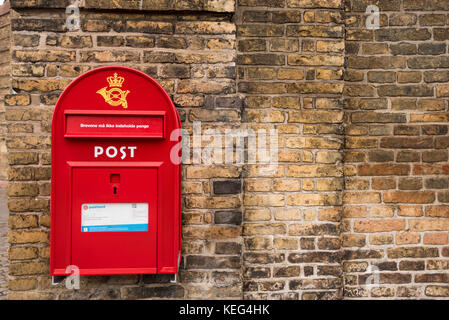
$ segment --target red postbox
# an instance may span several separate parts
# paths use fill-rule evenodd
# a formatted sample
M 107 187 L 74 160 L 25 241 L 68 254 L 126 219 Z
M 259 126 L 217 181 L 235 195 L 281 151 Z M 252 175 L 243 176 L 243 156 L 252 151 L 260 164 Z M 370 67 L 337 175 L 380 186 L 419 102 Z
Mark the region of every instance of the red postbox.
M 51 237 L 50 275 L 68 275 L 75 265 L 81 275 L 114 274 L 135 274 L 178 273 L 181 245 L 181 165 L 179 157 L 181 152 L 180 133 L 181 124 L 179 115 L 169 96 L 155 80 L 140 71 L 124 67 L 108 66 L 87 72 L 73 81 L 61 95 L 55 108 L 52 123 Z

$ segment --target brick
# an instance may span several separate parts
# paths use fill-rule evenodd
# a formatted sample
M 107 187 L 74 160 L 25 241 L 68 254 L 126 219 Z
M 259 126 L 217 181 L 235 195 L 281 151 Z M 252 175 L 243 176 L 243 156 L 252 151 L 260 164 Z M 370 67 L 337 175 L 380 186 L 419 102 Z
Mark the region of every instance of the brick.
M 446 232 L 444 233 L 426 233 L 424 234 L 423 243 L 426 245 L 447 245 L 449 242 L 448 237 L 448 233 Z
M 434 297 L 448 297 L 449 295 L 449 286 L 442 286 L 432 285 L 430 286 L 426 286 L 425 293 L 427 296 Z
M 415 25 L 417 21 L 417 17 L 415 14 L 407 13 L 394 13 L 390 15 L 389 20 L 389 25 L 392 26 L 411 26 Z
M 237 58 L 237 63 L 240 65 L 283 65 L 286 58 L 282 55 L 278 54 L 258 53 L 260 54 L 252 54 L 238 55 Z
M 343 66 L 344 60 L 342 56 L 327 55 L 321 54 L 308 55 L 290 54 L 288 57 L 287 61 L 289 65 L 297 66 Z
M 403 258 L 418 258 L 437 257 L 438 255 L 438 250 L 437 248 L 425 247 L 395 247 L 397 248 L 393 248 L 387 249 L 387 251 L 388 257 L 392 259 Z
M 245 238 L 245 243 L 246 249 L 255 251 L 260 250 L 272 250 L 273 247 L 271 239 L 264 237 L 253 237 L 249 238 Z
M 180 22 L 176 23 L 175 28 L 175 33 L 180 34 L 231 34 L 235 33 L 235 26 L 233 23 L 223 22 L 202 21 L 200 22 Z M 168 29 L 166 25 L 163 27 Z
M 411 203 L 409 204 L 416 203 L 432 203 L 435 199 L 435 194 L 432 192 L 422 191 L 424 192 L 398 192 L 392 191 L 384 193 L 384 201 L 387 203 Z
M 13 279 L 9 280 L 8 284 L 8 288 L 13 291 L 23 291 L 32 290 L 37 288 L 38 283 L 37 279 L 31 278 L 23 278 L 19 279 Z
M 10 106 L 27 106 L 31 104 L 31 99 L 30 95 L 26 94 L 18 94 L 14 95 L 5 95 L 4 98 L 5 105 Z
M 402 232 L 396 234 L 396 244 L 400 245 L 407 244 L 418 244 L 420 241 L 421 237 L 419 233 L 409 232 Z
M 400 28 L 390 28 L 386 29 L 379 29 L 375 31 L 375 39 L 378 41 L 408 41 L 406 40 L 412 41 L 429 40 L 432 35 L 427 29 L 423 28 L 422 29 L 408 28 L 404 29 Z
M 75 52 L 66 51 L 62 50 L 31 50 L 33 51 L 25 50 L 15 50 L 13 53 L 13 59 L 20 62 L 68 62 L 75 61 Z
M 430 56 L 427 56 L 423 57 L 413 57 L 408 59 L 407 64 L 409 68 L 414 69 L 427 69 L 448 68 L 449 66 L 449 61 L 446 57 L 440 56 L 436 57 Z
M 289 235 L 311 236 L 326 235 L 336 235 L 338 231 L 337 227 L 335 224 L 329 223 L 325 223 L 323 224 L 293 224 L 289 226 Z
M 449 217 L 449 206 L 445 206 L 439 205 L 441 206 L 427 206 L 425 210 L 425 215 L 431 217 Z
M 369 241 L 370 245 L 377 245 L 381 246 L 391 244 L 393 243 L 393 235 L 390 233 L 380 233 L 378 234 L 371 234 L 369 237 Z
M 401 190 L 420 190 L 422 187 L 422 179 L 420 178 L 401 178 L 399 179 L 398 188 Z
M 32 247 L 10 247 L 8 252 L 8 256 L 10 260 L 25 260 L 34 259 L 38 258 L 38 248 Z
M 384 85 L 379 87 L 378 88 L 378 93 L 380 97 L 387 96 L 413 96 L 420 97 L 433 96 L 433 91 L 434 93 L 433 87 L 422 85 L 406 85 L 402 86 L 390 85 Z
M 91 51 L 81 52 L 81 62 L 95 62 L 99 63 L 110 62 L 140 62 L 140 58 L 139 53 L 135 52 L 131 52 L 122 50 L 106 50 L 102 51 Z
M 173 33 L 173 24 L 168 22 L 143 21 L 135 20 L 128 20 L 125 27 L 127 32 L 137 32 L 155 34 L 159 33 L 164 34 L 169 34 Z
M 190 196 L 185 199 L 187 208 L 193 208 L 191 209 L 200 208 L 213 208 L 220 209 L 235 208 L 239 206 L 240 202 L 239 198 L 234 197 L 216 196 L 212 197 L 204 196 Z
M 10 276 L 11 275 L 15 276 L 26 275 L 31 275 L 44 274 L 48 272 L 49 268 L 48 264 L 44 262 L 22 262 L 18 263 L 14 263 L 10 264 L 9 269 Z
M 215 224 L 223 224 L 240 225 L 242 222 L 242 216 L 241 212 L 235 211 L 217 211 L 219 212 L 215 212 L 214 219 Z
M 402 57 L 348 57 L 347 64 L 348 68 L 361 69 L 388 69 L 405 68 L 406 64 L 406 60 Z
M 240 52 L 248 52 L 261 51 L 265 51 L 266 49 L 266 40 L 262 39 L 245 39 L 243 40 L 239 40 L 238 43 L 238 48 Z
M 400 42 L 400 43 L 391 44 L 390 46 L 390 50 L 391 54 L 396 55 L 413 55 L 417 54 L 418 50 L 417 45 L 413 43 L 404 42 Z
M 406 122 L 406 119 L 405 114 L 397 113 L 391 113 L 369 112 L 354 112 L 351 117 L 354 124 L 355 123 L 393 123 L 397 122 L 401 123 Z
M 278 37 L 284 35 L 284 28 L 283 26 L 263 24 L 252 24 L 250 25 L 243 25 L 238 27 L 237 31 L 237 35 L 241 37 Z
M 371 220 L 363 221 L 354 221 L 354 232 L 366 232 L 370 233 L 375 232 L 382 232 L 397 231 L 405 229 L 405 220 L 393 219 L 394 220 L 370 221 Z
M 145 48 L 154 47 L 155 43 L 155 41 L 153 37 L 145 36 L 127 36 L 126 39 L 126 46 L 130 47 L 141 48 Z
M 374 206 L 369 208 L 369 216 L 373 218 L 384 217 L 393 217 L 394 213 L 394 207 L 388 206 Z
M 124 287 L 122 294 L 122 298 L 125 299 L 150 298 L 184 298 L 184 287 L 177 285 L 170 285 L 168 286 L 146 287 Z
M 364 235 L 346 234 L 342 236 L 342 246 L 345 247 L 364 247 L 366 243 L 366 238 Z
M 376 175 L 374 176 L 393 175 L 408 175 L 410 171 L 410 166 L 403 164 L 390 165 L 382 164 L 363 164 L 358 167 L 358 174 L 362 176 L 371 176 Z
M 417 219 L 412 219 L 414 220 L 410 220 L 410 230 L 417 231 L 447 231 L 449 228 L 449 224 L 446 220 L 424 219 L 419 220 Z
M 278 250 L 297 250 L 298 248 L 298 240 L 293 238 L 275 238 L 273 242 L 273 247 Z
M 445 21 L 446 19 L 445 15 L 439 14 L 424 14 L 419 16 L 419 22 L 421 26 L 440 26 L 445 25 Z
M 380 146 L 384 148 L 405 148 L 422 149 L 420 148 L 427 149 L 433 147 L 433 139 L 428 137 L 391 137 L 386 137 L 381 139 Z
M 339 83 L 324 83 L 326 82 L 318 83 L 301 83 L 293 83 L 288 85 L 288 93 L 292 93 L 309 94 L 313 93 L 316 94 L 338 94 L 343 92 L 343 85 Z
M 322 26 L 318 25 L 314 26 L 302 25 L 288 25 L 286 29 L 286 33 L 287 37 L 306 37 L 329 38 L 342 38 L 343 34 L 343 30 L 341 26 Z
M 437 55 L 444 54 L 446 51 L 446 44 L 444 43 L 423 43 L 418 45 L 418 53 L 424 55 Z

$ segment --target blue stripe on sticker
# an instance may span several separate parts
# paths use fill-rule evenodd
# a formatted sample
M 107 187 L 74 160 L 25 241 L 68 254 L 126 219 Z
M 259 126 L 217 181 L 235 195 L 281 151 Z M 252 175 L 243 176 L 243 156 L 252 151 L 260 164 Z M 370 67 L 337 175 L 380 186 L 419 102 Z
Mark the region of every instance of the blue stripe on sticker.
M 84 232 L 109 232 L 130 231 L 148 231 L 148 224 L 130 224 L 126 225 L 111 225 L 89 226 L 83 226 L 81 231 Z

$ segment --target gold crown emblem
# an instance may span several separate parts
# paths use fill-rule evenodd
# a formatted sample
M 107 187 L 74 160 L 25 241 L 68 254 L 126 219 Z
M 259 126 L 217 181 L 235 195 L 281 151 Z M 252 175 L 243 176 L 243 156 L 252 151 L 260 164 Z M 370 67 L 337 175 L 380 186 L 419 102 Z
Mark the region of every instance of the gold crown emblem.
M 124 77 L 119 77 L 117 73 L 114 73 L 114 76 L 107 77 L 107 82 L 108 82 L 110 87 L 122 87 L 123 83 L 124 83 L 125 79 Z
M 116 73 L 114 73 L 114 76 L 107 77 L 107 81 L 109 85 L 110 89 L 107 91 L 108 87 L 105 87 L 95 92 L 99 94 L 104 98 L 106 102 L 112 106 L 117 106 L 121 105 L 126 109 L 128 105 L 126 98 L 130 91 L 128 90 L 124 90 L 120 89 L 125 81 L 125 78 L 120 76 Z

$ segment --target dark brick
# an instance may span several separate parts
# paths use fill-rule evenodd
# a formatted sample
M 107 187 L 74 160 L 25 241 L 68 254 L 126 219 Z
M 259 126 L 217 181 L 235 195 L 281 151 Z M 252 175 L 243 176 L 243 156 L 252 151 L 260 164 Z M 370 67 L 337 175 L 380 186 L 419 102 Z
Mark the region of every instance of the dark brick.
M 253 264 L 265 264 L 280 263 L 284 261 L 285 259 L 285 254 L 281 253 L 263 253 L 249 252 L 245 252 L 243 256 L 243 260 L 248 263 Z
M 238 48 L 240 52 L 248 52 L 261 51 L 265 51 L 266 49 L 266 40 L 260 39 L 246 39 L 244 40 L 239 40 L 238 43 Z
M 437 55 L 442 54 L 446 52 L 446 44 L 444 43 L 422 43 L 418 45 L 418 53 L 424 55 Z
M 215 253 L 218 254 L 240 254 L 241 252 L 241 244 L 234 242 L 217 242 L 215 246 Z
M 399 269 L 402 270 L 423 270 L 425 269 L 425 265 L 424 261 L 415 261 L 405 260 L 399 262 Z M 416 277 L 415 280 L 416 282 Z
M 66 19 L 41 19 L 29 18 L 27 19 L 11 19 L 11 29 L 14 31 L 23 31 L 44 32 L 66 32 Z
M 424 125 L 423 124 L 422 129 L 423 134 L 428 135 L 446 135 L 448 132 L 448 126 L 446 125 Z
M 422 187 L 422 178 L 418 178 L 408 177 L 406 178 L 401 178 L 399 179 L 398 188 L 401 190 L 420 190 Z
M 293 253 L 289 254 L 288 259 L 289 263 L 337 263 L 340 259 L 340 255 L 338 252 L 318 251 L 313 252 L 301 253 Z
M 273 272 L 273 276 L 276 277 L 296 277 L 300 276 L 300 266 L 287 266 L 289 267 L 285 267 L 275 268 Z
M 406 85 L 402 86 L 390 85 L 384 85 L 379 87 L 378 88 L 378 93 L 380 97 L 387 96 L 394 97 L 398 96 L 413 97 L 417 97 L 434 96 L 434 88 L 429 86 L 421 85 Z
M 186 257 L 185 262 L 187 268 L 196 269 L 198 268 L 203 269 L 235 269 L 240 268 L 240 256 L 225 256 L 227 257 L 219 256 L 220 257 L 214 256 L 191 255 Z
M 400 43 L 396 44 L 391 44 L 390 47 L 390 52 L 394 55 L 412 55 L 417 54 L 417 46 L 416 44 L 408 43 Z
M 420 160 L 420 156 L 418 152 L 412 151 L 399 151 L 397 155 L 397 162 L 419 162 Z
M 384 150 L 370 150 L 368 154 L 369 161 L 374 162 L 386 162 L 393 161 L 394 159 L 394 151 Z
M 271 272 L 270 268 L 264 267 L 246 267 L 244 273 L 245 278 L 251 279 L 264 278 L 268 278 L 271 276 Z
M 420 130 L 419 126 L 407 125 L 399 125 L 394 127 L 394 135 L 419 135 Z
M 385 137 L 380 140 L 380 146 L 384 148 L 405 148 L 428 149 L 433 147 L 433 139 L 429 137 Z
M 131 299 L 154 298 L 184 298 L 184 288 L 179 285 L 171 285 L 167 286 L 147 287 L 125 287 L 121 298 L 127 299 Z
M 436 274 L 417 274 L 415 277 L 415 282 L 420 283 L 431 283 L 435 282 L 444 283 L 449 283 L 449 274 L 447 273 L 438 273 Z M 424 269 L 420 269 L 418 270 L 422 270 Z
M 372 264 L 375 265 L 381 271 L 386 271 L 384 270 L 392 271 L 396 271 L 398 270 L 397 263 L 393 261 L 385 261 L 387 262 L 376 263 Z
M 242 222 L 242 213 L 238 211 L 216 211 L 214 215 L 214 220 L 215 224 L 225 224 L 240 225 Z
M 239 180 L 227 180 L 225 181 L 214 181 L 213 184 L 214 193 L 217 194 L 237 194 L 241 192 L 241 181 Z
M 412 28 L 408 29 L 396 28 L 382 28 L 375 31 L 375 39 L 378 41 L 416 41 L 429 40 L 432 35 L 427 29 L 418 29 Z
M 238 55 L 237 58 L 237 63 L 241 65 L 284 65 L 285 61 L 285 59 L 284 55 L 276 54 L 260 53 L 262 54 L 254 54 Z

